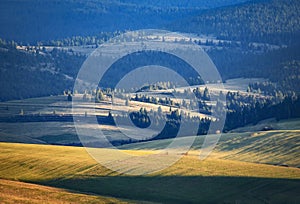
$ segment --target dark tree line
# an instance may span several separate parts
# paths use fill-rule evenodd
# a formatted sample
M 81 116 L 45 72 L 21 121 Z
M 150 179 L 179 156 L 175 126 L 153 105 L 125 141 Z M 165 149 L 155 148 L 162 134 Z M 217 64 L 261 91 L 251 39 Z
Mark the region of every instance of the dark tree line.
M 270 118 L 275 118 L 278 120 L 294 118 L 300 117 L 300 100 L 299 96 L 294 95 L 292 96 L 286 95 L 280 102 L 276 102 L 280 99 L 262 98 L 259 99 L 252 96 L 244 97 L 236 97 L 236 95 L 232 95 L 229 97 L 227 97 L 227 105 L 228 109 L 227 113 L 225 126 L 224 131 L 228 131 L 236 128 L 251 124 L 255 124 L 262 120 Z

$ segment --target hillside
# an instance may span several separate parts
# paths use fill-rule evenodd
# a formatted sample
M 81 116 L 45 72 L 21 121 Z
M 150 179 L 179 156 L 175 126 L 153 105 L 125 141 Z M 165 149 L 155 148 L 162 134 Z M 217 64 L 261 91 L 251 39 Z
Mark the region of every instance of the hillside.
M 31 50 L 23 51 L 17 49 L 13 46 L 0 40 L 0 101 L 15 99 L 30 98 L 40 96 L 56 95 L 63 92 L 63 90 L 73 88 L 74 80 L 82 63 L 85 58 L 82 56 L 72 55 L 62 51 L 54 50 L 49 52 L 40 50 Z
M 286 165 L 296 167 L 300 167 L 300 161 L 298 154 L 300 150 L 299 143 L 300 142 L 299 135 L 299 127 L 294 127 L 290 130 L 287 129 L 289 122 L 283 122 L 281 123 L 273 123 L 281 126 L 280 124 L 284 124 L 284 128 L 280 130 L 264 131 L 257 131 L 253 132 L 249 131 L 241 133 L 228 133 L 222 135 L 212 155 L 214 157 L 223 159 L 243 161 L 257 163 L 261 163 L 275 165 Z M 133 144 L 125 145 L 120 148 L 124 149 L 149 150 L 157 150 L 166 148 L 173 140 L 162 140 Z M 204 138 L 205 137 L 199 136 L 195 138 L 194 146 L 193 145 L 189 154 L 194 155 L 198 155 L 200 154 L 199 150 L 201 149 Z M 295 121 L 290 124 L 299 124 L 299 120 Z M 185 138 L 179 138 L 176 140 L 185 140 Z
M 230 6 L 222 8 L 200 12 L 200 14 L 194 17 L 188 18 L 178 23 L 177 22 L 170 26 L 174 30 L 202 34 L 212 34 L 222 39 L 226 39 L 251 42 L 251 41 L 260 42 L 268 42 L 276 44 L 292 44 L 296 42 L 299 43 L 300 25 L 300 18 L 299 14 L 300 4 L 299 0 L 270 0 L 266 1 L 252 1 L 239 5 Z
M 191 8 L 208 9 L 225 6 L 236 4 L 247 1 L 245 0 L 216 0 L 212 1 L 208 0 L 190 0 L 186 1 L 176 0 L 154 0 L 156 1 L 149 0 L 145 0 L 141 1 L 137 0 L 118 0 L 119 2 L 131 4 L 141 5 L 150 7 L 155 7 L 163 9 L 176 8 L 185 8 L 183 9 Z
M 283 91 L 287 91 L 292 90 L 298 92 L 300 91 L 300 87 L 298 81 L 299 72 L 299 68 L 300 56 L 298 52 L 299 48 L 299 45 L 292 45 L 294 46 L 285 47 L 270 51 L 261 51 L 257 53 L 253 53 L 253 49 L 248 47 L 245 49 L 225 47 L 224 49 L 218 49 L 218 48 L 209 50 L 208 54 L 214 62 L 220 73 L 224 79 L 228 79 L 232 78 L 243 77 L 266 78 L 277 84 L 279 88 Z
M 238 200 L 244 203 L 249 203 L 255 201 L 255 203 L 274 202 L 274 203 L 291 202 L 299 202 L 300 198 L 298 194 L 300 173 L 299 169 L 295 168 L 279 167 L 270 165 L 258 164 L 211 158 L 201 162 L 197 157 L 191 156 L 185 156 L 173 166 L 160 172 L 146 176 L 130 176 L 122 175 L 107 169 L 96 162 L 89 156 L 83 148 L 17 144 L 5 143 L 0 143 L 0 178 L 17 180 L 36 183 L 43 185 L 57 187 L 84 192 L 93 193 L 123 199 L 131 199 L 141 201 L 146 201 L 170 203 L 176 203 L 189 202 L 193 203 L 206 202 L 218 203 L 225 202 L 233 203 Z M 99 153 L 103 153 L 110 150 L 98 149 Z M 134 166 L 127 167 L 129 171 L 135 170 Z M 132 151 L 130 152 L 139 155 L 139 151 Z
M 81 203 L 93 203 L 97 204 L 112 203 L 129 203 L 128 201 L 124 201 L 117 199 L 107 197 L 99 196 L 95 196 L 83 194 L 76 192 L 72 192 L 68 190 L 62 189 L 57 188 L 47 187 L 40 185 L 25 183 L 24 182 L 12 181 L 0 179 L 0 203 L 13 204 L 11 203 L 18 204 L 29 203 L 34 204 L 45 203 L 45 202 L 49 203 L 58 204 L 66 203 L 70 204 Z M 130 203 L 134 203 L 133 201 Z
M 0 38 L 15 40 L 8 42 L 0 39 L 0 101 L 61 94 L 63 90 L 72 88 L 79 69 L 89 53 L 100 44 L 108 39 L 121 33 L 119 30 L 147 28 L 167 28 L 175 31 L 190 32 L 189 36 L 196 36 L 196 42 L 202 46 L 211 58 L 219 71 L 223 80 L 242 77 L 266 78 L 278 84 L 281 91 L 290 91 L 299 92 L 300 88 L 298 81 L 299 75 L 299 42 L 300 21 L 298 12 L 300 8 L 299 1 L 293 0 L 284 1 L 280 0 L 247 2 L 239 1 L 209 1 L 205 0 L 183 3 L 179 1 L 107 1 L 101 0 L 91 1 L 34 1 L 30 0 L 22 1 L 12 1 L 4 0 L 2 4 L 0 18 Z M 181 65 L 164 60 L 168 66 L 178 66 L 178 70 L 182 69 Z M 113 81 L 114 77 L 109 76 L 107 81 Z M 23 44 L 25 46 L 19 46 L 13 41 Z M 203 34 L 212 34 L 212 36 L 203 36 Z M 30 44 L 43 46 L 29 46 Z M 111 74 L 116 77 L 116 72 Z M 190 34 L 195 33 L 200 36 Z
M 104 0 L 90 0 L 86 1 L 80 0 L 55 1 L 51 0 L 13 0 L 15 1 L 6 0 L 1 2 L 0 17 L 0 37 L 6 39 L 26 43 L 34 43 L 38 41 L 59 39 L 74 36 L 79 36 L 94 35 L 102 31 L 131 30 L 150 28 L 161 28 L 167 23 L 189 16 L 202 9 L 207 8 L 212 8 L 241 2 L 244 0 L 225 0 L 211 1 L 207 0 L 195 1 L 191 1 L 184 3 L 178 0 L 174 1 L 139 1 L 133 0 L 129 1 L 119 0 L 110 1 Z

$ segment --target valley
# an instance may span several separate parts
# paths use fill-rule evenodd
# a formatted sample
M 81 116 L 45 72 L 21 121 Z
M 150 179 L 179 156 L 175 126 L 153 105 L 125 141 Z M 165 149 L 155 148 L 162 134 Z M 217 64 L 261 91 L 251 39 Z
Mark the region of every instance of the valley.
M 0 6 L 0 203 L 60 203 L 209 203 L 231 204 L 244 203 L 300 203 L 300 54 L 300 2 L 296 0 L 131 0 L 1 0 Z

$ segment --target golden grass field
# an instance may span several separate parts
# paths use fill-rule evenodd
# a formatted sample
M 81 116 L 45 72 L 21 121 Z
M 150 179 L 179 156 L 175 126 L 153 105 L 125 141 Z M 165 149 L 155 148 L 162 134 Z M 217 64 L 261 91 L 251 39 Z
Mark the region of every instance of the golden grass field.
M 223 134 L 213 152 L 211 153 L 210 158 L 215 158 L 229 160 L 257 163 L 276 165 L 287 165 L 291 167 L 300 167 L 300 159 L 299 155 L 300 149 L 300 130 L 294 130 L 280 129 L 282 130 L 262 131 L 253 132 L 231 133 Z M 121 149 L 142 150 L 155 150 L 162 149 L 172 142 L 172 139 L 168 139 L 164 140 L 160 140 L 148 142 L 125 145 Z M 189 155 L 199 155 L 203 143 L 204 137 L 195 137 L 194 143 L 189 152 Z M 187 138 L 176 138 L 176 140 L 184 140 Z
M 299 182 L 300 176 L 300 168 L 275 166 L 273 165 L 259 164 L 212 157 L 202 161 L 192 154 L 185 156 L 174 165 L 162 171 L 150 175 L 140 176 L 130 176 L 111 171 L 99 164 L 88 155 L 84 148 L 45 145 L 0 143 L 0 178 L 62 188 L 84 193 L 92 193 L 103 196 L 113 197 L 117 199 L 128 199 L 128 202 L 145 201 L 170 203 L 195 202 L 205 202 L 209 201 L 214 202 L 228 201 L 229 203 L 241 200 L 245 203 L 270 201 L 279 203 L 283 201 L 299 201 L 299 197 L 298 192 L 300 188 Z M 10 188 L 16 188 L 11 185 L 5 184 L 2 179 L 0 182 L 2 186 L 6 186 L 6 192 L 11 192 Z M 131 150 L 132 153 L 144 155 L 145 151 L 135 150 Z M 9 195 L 1 193 L 1 199 L 4 199 Z M 65 195 L 65 198 L 72 200 L 72 195 Z M 104 149 L 98 149 L 99 153 L 110 150 Z M 23 194 L 32 195 L 29 187 L 28 192 Z M 21 191 L 27 191 L 23 187 Z M 152 153 L 150 150 L 145 153 Z M 83 196 L 82 199 L 88 199 Z M 93 197 L 89 199 L 97 199 Z
M 58 204 L 67 203 L 71 204 L 80 203 L 95 203 L 99 204 L 112 203 L 128 203 L 122 200 L 108 197 L 91 195 L 87 195 L 76 192 L 69 191 L 69 190 L 50 187 L 35 184 L 31 184 L 17 181 L 13 181 L 0 179 L 0 202 L 4 204 L 4 203 L 8 204 L 12 203 L 17 204 L 27 204 L 25 203 L 32 204 L 49 203 Z

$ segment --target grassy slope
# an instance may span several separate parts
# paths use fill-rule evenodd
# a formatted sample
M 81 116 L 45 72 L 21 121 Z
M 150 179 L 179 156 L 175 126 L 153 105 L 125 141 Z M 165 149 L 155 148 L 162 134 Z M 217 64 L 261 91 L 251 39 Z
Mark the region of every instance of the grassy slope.
M 272 119 L 268 119 L 261 121 L 255 125 L 250 125 L 232 130 L 231 132 L 233 133 L 250 132 L 256 132 L 261 130 L 266 127 L 272 128 L 274 130 L 295 130 L 300 129 L 300 118 L 277 121 L 276 120 L 275 118 L 270 118 Z
M 43 113 L 52 113 L 54 109 L 55 110 L 57 111 L 61 109 L 69 107 L 70 108 L 72 104 L 69 102 L 67 102 L 67 96 L 60 95 L 58 96 L 52 96 L 46 97 L 32 98 L 21 100 L 14 100 L 0 103 L 0 108 L 1 116 L 8 116 L 15 115 L 19 114 L 21 109 L 23 110 L 24 114 L 31 114 L 40 112 Z M 68 111 L 71 112 L 71 109 Z
M 21 204 L 28 203 L 32 204 L 47 203 L 59 204 L 66 203 L 70 204 L 75 203 L 97 203 L 101 204 L 108 203 L 128 203 L 118 199 L 100 196 L 88 195 L 72 192 L 65 190 L 51 187 L 47 187 L 40 185 L 25 183 L 24 182 L 12 181 L 0 179 L 0 202 L 9 204 L 14 202 L 14 204 L 19 203 Z
M 279 202 L 293 201 L 297 203 L 300 199 L 298 195 L 300 174 L 298 169 L 259 164 L 253 163 L 286 164 L 292 167 L 299 167 L 300 162 L 298 157 L 299 147 L 299 120 L 276 122 L 269 121 L 253 127 L 247 127 L 228 134 L 224 134 L 210 158 L 204 161 L 199 161 L 196 156 L 203 141 L 203 137 L 197 137 L 192 151 L 175 165 L 161 172 L 148 176 L 138 177 L 121 175 L 111 171 L 98 164 L 88 156 L 84 149 L 80 148 L 36 145 L 27 145 L 0 143 L 0 178 L 25 181 L 75 190 L 120 198 L 139 200 L 171 202 L 221 202 L 225 201 L 232 202 L 240 201 L 244 203 L 251 202 Z M 49 104 L 61 105 L 57 101 L 64 103 L 66 97 L 48 97 L 50 98 L 32 99 L 8 103 L 9 110 L 5 108 L 6 104 L 2 104 L 4 112 L 17 114 L 21 104 L 27 113 L 32 111 L 45 110 Z M 154 150 L 164 148 L 171 140 L 163 140 L 144 143 L 127 145 L 123 148 L 132 149 L 144 149 L 150 152 Z M 265 125 L 271 126 L 276 130 L 265 132 L 259 132 Z M 14 137 L 8 134 L 3 134 L 3 137 Z M 57 106 L 54 110 L 60 110 Z M 4 126 L 5 131 L 8 128 Z M 40 104 L 37 108 L 36 104 Z
M 255 126 L 251 126 L 237 129 L 231 133 L 223 134 L 220 139 L 215 149 L 212 154 L 215 158 L 243 161 L 257 163 L 271 164 L 276 165 L 286 165 L 294 167 L 300 167 L 300 161 L 299 155 L 300 149 L 300 142 L 299 119 L 295 119 L 291 120 L 286 120 L 278 122 L 268 121 L 263 122 Z M 121 148 L 126 149 L 134 149 L 138 150 L 149 149 L 147 150 L 161 149 L 165 148 L 172 140 L 160 140 L 156 141 L 125 145 Z M 191 154 L 199 154 L 199 150 L 203 142 L 204 137 L 197 137 L 192 148 Z M 267 131 L 260 131 L 264 126 L 273 127 L 275 130 Z M 184 140 L 184 138 L 178 138 L 178 140 Z
M 230 202 L 241 201 L 245 203 L 252 201 L 261 202 L 265 200 L 278 202 L 289 201 L 299 201 L 300 199 L 297 193 L 300 187 L 300 170 L 296 168 L 279 167 L 275 166 L 234 161 L 212 158 L 202 161 L 193 156 L 185 156 L 173 166 L 165 170 L 149 176 L 129 176 L 123 175 L 113 172 L 98 164 L 87 154 L 83 148 L 37 145 L 0 143 L 0 177 L 2 178 L 36 183 L 86 192 L 126 199 L 153 201 L 172 202 L 221 202 L 226 201 Z

